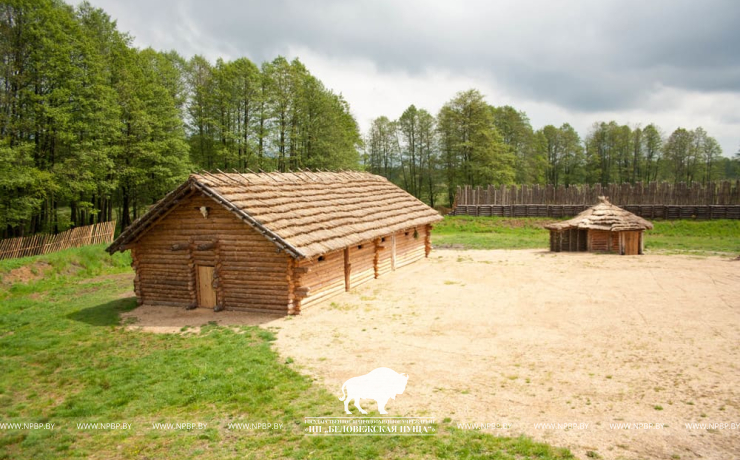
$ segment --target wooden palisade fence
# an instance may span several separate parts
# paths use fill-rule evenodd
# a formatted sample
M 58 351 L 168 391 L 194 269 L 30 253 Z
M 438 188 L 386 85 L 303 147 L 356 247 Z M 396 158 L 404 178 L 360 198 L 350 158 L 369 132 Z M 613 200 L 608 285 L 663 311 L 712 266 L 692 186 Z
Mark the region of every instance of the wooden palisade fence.
M 502 205 L 525 204 L 572 205 L 592 205 L 598 202 L 598 196 L 608 196 L 610 202 L 619 206 L 628 205 L 740 205 L 740 181 L 711 182 L 704 186 L 698 183 L 687 184 L 683 183 L 652 182 L 646 185 L 639 182 L 635 184 L 585 185 L 558 186 L 522 185 L 510 185 L 478 187 L 465 186 L 457 188 L 456 205 Z
M 55 235 L 51 234 L 39 234 L 0 240 L 0 260 L 45 254 L 71 248 L 81 247 L 86 245 L 102 243 L 109 243 L 113 241 L 116 225 L 115 220 L 71 229 Z
M 645 218 L 661 218 L 740 219 L 740 181 L 718 181 L 703 185 L 696 183 L 689 184 L 681 183 L 673 184 L 669 183 L 629 184 L 553 186 L 527 185 L 510 185 L 479 187 L 458 187 L 453 210 L 453 215 L 509 216 L 516 217 L 562 217 L 573 216 L 596 203 L 599 196 L 607 196 L 611 202 Z

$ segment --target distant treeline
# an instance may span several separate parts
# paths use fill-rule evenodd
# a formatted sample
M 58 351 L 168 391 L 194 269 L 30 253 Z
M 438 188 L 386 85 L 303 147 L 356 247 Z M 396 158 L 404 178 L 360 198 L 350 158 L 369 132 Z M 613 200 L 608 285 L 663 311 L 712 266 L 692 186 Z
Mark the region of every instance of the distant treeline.
M 732 159 L 723 156 L 719 143 L 700 127 L 693 130 L 679 128 L 667 136 L 653 123 L 644 127 L 620 125 L 613 121 L 595 123 L 584 140 L 567 122 L 559 127 L 549 125 L 534 131 L 526 114 L 509 106 L 496 107 L 489 105 L 478 90 L 460 92 L 435 115 L 411 105 L 396 121 L 383 116 L 374 120 L 365 138 L 364 165 L 371 171 L 385 176 L 419 198 L 433 205 L 443 196 L 443 205 L 453 203 L 456 189 L 460 185 L 481 186 L 521 183 L 551 185 L 630 183 L 658 181 L 706 183 L 711 180 L 740 178 L 740 153 Z
M 359 168 L 360 132 L 346 102 L 323 85 L 297 60 L 290 62 L 281 57 L 259 66 L 245 58 L 212 64 L 200 56 L 187 60 L 175 53 L 133 48 L 131 36 L 118 30 L 107 14 L 85 2 L 74 8 L 59 0 L 11 0 L 0 5 L 0 238 L 44 231 L 59 231 L 76 226 L 118 218 L 123 226 L 179 183 L 193 169 L 219 169 Z
M 123 228 L 184 179 L 191 170 L 212 170 L 365 169 L 381 174 L 432 205 L 453 203 L 456 186 L 523 183 L 560 184 L 627 182 L 661 180 L 690 182 L 739 177 L 740 160 L 723 158 L 717 142 L 702 129 L 678 129 L 666 137 L 654 124 L 641 128 L 598 122 L 583 140 L 569 124 L 533 130 L 525 114 L 510 107 L 492 107 L 476 89 L 460 93 L 434 115 L 411 105 L 398 120 L 378 117 L 364 140 L 344 98 L 328 89 L 297 59 L 290 62 L 281 57 L 258 65 L 245 58 L 211 63 L 199 55 L 187 60 L 176 53 L 133 48 L 131 36 L 121 31 L 105 12 L 86 3 L 73 7 L 60 0 L 12 0 L 0 3 L 0 238 L 47 232 L 116 219 Z

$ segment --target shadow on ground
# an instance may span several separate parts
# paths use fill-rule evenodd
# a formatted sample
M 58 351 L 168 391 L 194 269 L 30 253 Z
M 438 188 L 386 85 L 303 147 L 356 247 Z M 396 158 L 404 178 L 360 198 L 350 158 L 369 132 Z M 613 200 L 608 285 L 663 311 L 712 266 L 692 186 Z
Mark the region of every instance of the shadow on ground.
M 144 305 L 126 312 L 121 315 L 122 323 L 131 329 L 160 333 L 177 333 L 185 330 L 196 331 L 202 326 L 213 324 L 221 326 L 257 326 L 280 319 L 283 315 L 252 312 L 230 311 L 215 312 L 211 309 L 201 308 L 190 310 L 180 307 Z
M 128 312 L 136 308 L 136 298 L 123 298 L 110 301 L 102 304 L 87 308 L 68 314 L 67 318 L 94 326 L 115 326 L 121 324 L 121 314 Z

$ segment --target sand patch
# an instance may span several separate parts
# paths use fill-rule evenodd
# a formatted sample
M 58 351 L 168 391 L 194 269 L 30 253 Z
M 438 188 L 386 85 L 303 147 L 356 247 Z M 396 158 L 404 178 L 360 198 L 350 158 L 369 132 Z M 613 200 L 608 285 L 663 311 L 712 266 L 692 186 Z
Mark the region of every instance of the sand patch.
M 2 285 L 11 286 L 15 284 L 24 284 L 41 279 L 52 267 L 49 263 L 41 261 L 10 270 L 7 274 L 2 274 Z
M 429 258 L 308 309 L 295 319 L 278 319 L 264 325 L 280 328 L 276 344 L 282 356 L 294 359 L 296 364 L 338 396 L 343 381 L 384 366 L 410 375 L 406 392 L 386 406 L 391 415 L 450 417 L 453 421 L 487 424 L 511 424 L 511 428 L 487 430 L 498 435 L 514 436 L 521 433 L 555 445 L 570 447 L 582 459 L 592 449 L 604 458 L 740 458 L 740 430 L 686 429 L 686 423 L 720 423 L 740 420 L 740 274 L 726 258 L 665 255 L 625 256 L 572 253 L 555 254 L 539 250 L 454 251 L 438 249 Z M 587 429 L 543 428 L 539 423 L 589 424 Z M 660 429 L 618 428 L 620 424 L 652 423 L 664 426 Z M 364 401 L 365 409 L 375 409 L 374 402 Z

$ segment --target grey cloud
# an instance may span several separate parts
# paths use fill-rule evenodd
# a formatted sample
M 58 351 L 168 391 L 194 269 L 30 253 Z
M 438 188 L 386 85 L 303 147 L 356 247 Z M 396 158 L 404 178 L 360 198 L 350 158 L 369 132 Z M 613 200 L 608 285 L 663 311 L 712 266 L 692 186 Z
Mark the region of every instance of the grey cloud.
M 309 1 L 230 2 L 225 0 L 206 2 L 191 0 L 175 3 L 141 0 L 92 2 L 121 19 L 121 26 L 154 48 L 175 48 L 183 54 L 208 53 L 233 57 L 244 55 L 259 63 L 293 48 L 302 47 L 336 59 L 369 59 L 382 70 L 399 70 L 413 74 L 438 69 L 460 74 L 485 74 L 506 87 L 506 91 L 580 111 L 604 111 L 636 107 L 657 84 L 697 91 L 740 91 L 740 5 L 734 0 L 659 0 L 648 2 L 634 0 L 534 2 L 430 2 L 362 1 L 354 2 L 327 0 Z

